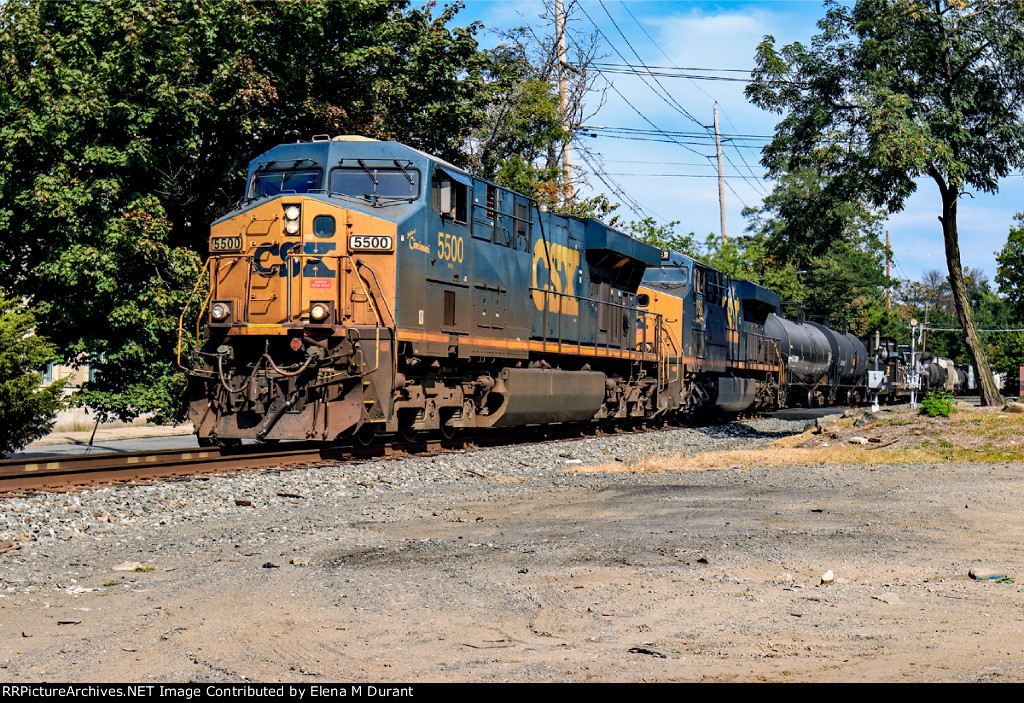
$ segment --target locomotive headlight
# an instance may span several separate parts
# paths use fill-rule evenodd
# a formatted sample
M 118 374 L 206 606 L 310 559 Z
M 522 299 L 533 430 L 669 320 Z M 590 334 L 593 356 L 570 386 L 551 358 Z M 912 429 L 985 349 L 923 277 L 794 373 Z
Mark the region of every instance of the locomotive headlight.
M 291 204 L 290 206 L 286 207 L 284 213 L 284 228 L 287 233 L 293 235 L 298 233 L 300 228 L 299 218 L 300 216 L 300 207 Z
M 311 304 L 309 315 L 312 322 L 324 322 L 329 316 L 331 312 L 331 308 L 330 304 L 322 302 L 315 302 Z
M 227 321 L 231 313 L 231 305 L 226 302 L 214 302 L 210 309 L 210 318 L 215 322 L 222 322 Z

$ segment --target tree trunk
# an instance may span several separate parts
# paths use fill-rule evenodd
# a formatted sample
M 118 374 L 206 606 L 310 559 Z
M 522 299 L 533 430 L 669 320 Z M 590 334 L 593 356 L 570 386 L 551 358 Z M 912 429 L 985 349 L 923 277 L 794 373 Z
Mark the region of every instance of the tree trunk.
M 980 401 L 982 406 L 998 405 L 1005 402 L 996 385 L 989 365 L 979 338 L 964 279 L 958 240 L 957 219 L 957 204 L 959 195 L 957 188 L 950 187 L 942 189 L 943 215 L 939 218 L 942 223 L 949 279 L 954 305 L 963 330 L 968 353 L 975 369 L 979 389 Z

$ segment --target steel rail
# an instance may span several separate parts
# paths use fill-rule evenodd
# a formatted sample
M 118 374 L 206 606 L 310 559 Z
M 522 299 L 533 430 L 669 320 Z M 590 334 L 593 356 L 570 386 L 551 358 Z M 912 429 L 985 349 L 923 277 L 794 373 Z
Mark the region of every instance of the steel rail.
M 409 442 L 384 442 L 367 446 L 327 445 L 315 442 L 288 442 L 272 449 L 265 444 L 179 450 L 173 449 L 141 452 L 47 457 L 32 459 L 0 460 L 0 496 L 24 493 L 39 490 L 50 491 L 71 490 L 104 484 L 123 484 L 127 482 L 183 478 L 202 474 L 267 469 L 285 469 L 330 462 L 340 463 L 488 447 L 577 439 L 598 435 L 622 434 L 703 424 L 683 421 L 645 422 L 638 418 L 634 422 L 623 424 L 573 423 L 515 428 L 497 428 L 469 433 L 449 439 L 426 435 Z
M 335 449 L 303 443 L 268 451 L 266 446 L 234 448 L 200 448 L 185 450 L 165 450 L 125 453 L 108 453 L 84 456 L 42 458 L 27 460 L 21 459 L 0 461 L 0 493 L 22 492 L 27 490 L 81 487 L 104 483 L 140 479 L 172 478 L 204 473 L 273 467 L 346 458 Z
M 140 480 L 172 479 L 207 473 L 290 467 L 328 462 L 344 462 L 467 449 L 476 447 L 507 445 L 575 438 L 593 433 L 596 429 L 567 425 L 527 428 L 514 434 L 492 430 L 446 439 L 430 436 L 408 442 L 384 442 L 367 446 L 326 445 L 314 442 L 293 442 L 271 449 L 264 445 L 244 445 L 240 447 L 220 447 L 71 456 L 60 456 L 29 459 L 0 460 L 0 495 L 39 490 L 62 490 Z

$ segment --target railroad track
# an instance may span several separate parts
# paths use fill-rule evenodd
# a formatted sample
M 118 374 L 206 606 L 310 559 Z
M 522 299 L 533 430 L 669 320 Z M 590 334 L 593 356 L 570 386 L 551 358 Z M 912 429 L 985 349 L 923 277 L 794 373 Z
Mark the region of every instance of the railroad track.
M 0 460 L 0 496 L 35 491 L 62 491 L 99 485 L 182 478 L 206 473 L 275 468 L 292 468 L 325 462 L 339 462 L 429 454 L 475 447 L 505 445 L 577 438 L 603 432 L 592 426 L 563 425 L 517 429 L 514 434 L 494 430 L 450 439 L 431 438 L 409 442 L 387 442 L 366 447 L 331 445 L 309 442 L 289 442 L 278 445 L 244 445 L 240 447 L 204 448 L 46 458 L 27 460 Z

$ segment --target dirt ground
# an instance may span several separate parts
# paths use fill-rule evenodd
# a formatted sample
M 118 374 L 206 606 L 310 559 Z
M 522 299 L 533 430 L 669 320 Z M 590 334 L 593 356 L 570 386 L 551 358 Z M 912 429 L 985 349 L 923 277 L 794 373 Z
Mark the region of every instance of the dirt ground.
M 756 453 L 739 463 L 733 454 L 702 455 L 698 466 L 667 458 L 647 466 L 580 468 L 569 484 L 538 478 L 499 482 L 480 480 L 414 493 L 394 493 L 350 501 L 350 508 L 330 514 L 299 504 L 272 540 L 249 539 L 273 528 L 256 514 L 242 526 L 235 517 L 182 526 L 117 548 L 83 539 L 37 568 L 70 575 L 0 597 L 0 681 L 352 681 L 1024 681 L 1024 595 L 1021 583 L 1024 524 L 1024 463 L 1014 461 L 879 462 L 883 449 L 858 448 L 860 456 Z M 938 420 L 916 436 L 913 423 L 877 425 L 876 435 L 901 426 L 917 444 L 950 427 Z M 809 434 L 778 449 L 790 453 L 799 442 L 848 444 L 852 425 L 824 437 Z M 152 572 L 113 571 L 126 558 L 154 565 Z M 976 582 L 967 573 L 983 566 L 1009 578 Z M 1021 442 L 1021 423 L 1011 416 L 1006 441 Z

